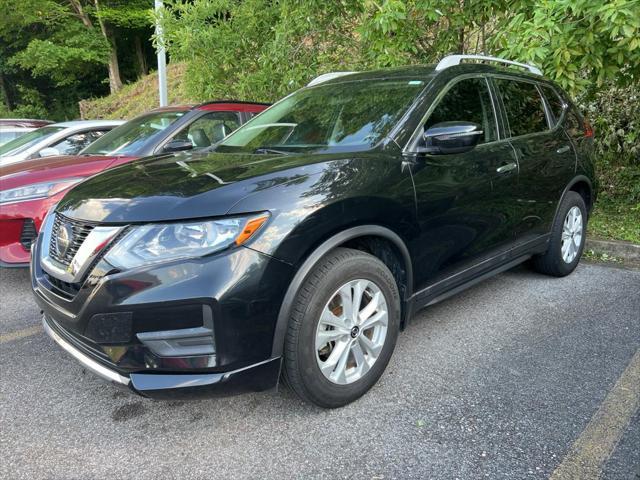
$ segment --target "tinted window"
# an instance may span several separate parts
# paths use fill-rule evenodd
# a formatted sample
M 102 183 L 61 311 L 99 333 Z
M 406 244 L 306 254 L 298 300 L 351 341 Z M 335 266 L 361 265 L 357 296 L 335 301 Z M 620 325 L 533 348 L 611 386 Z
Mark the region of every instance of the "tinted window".
M 512 137 L 548 130 L 548 125 L 541 96 L 533 83 L 513 81 L 515 80 L 496 79 L 495 81 L 500 91 L 506 112 Z
M 270 148 L 291 151 L 310 151 L 362 150 L 372 148 L 390 131 L 424 88 L 424 82 L 420 80 L 390 81 L 383 80 L 336 83 L 302 89 L 287 97 L 251 120 L 225 139 L 217 148 L 221 151 L 254 151 L 259 148 Z
M 553 116 L 554 125 L 558 123 L 562 116 L 564 109 L 564 102 L 556 92 L 555 90 L 548 86 L 544 85 L 540 88 L 542 88 L 543 94 L 545 98 Z
M 73 155 L 89 145 L 108 131 L 106 130 L 102 130 L 100 131 L 92 131 L 73 134 L 52 146 L 59 152 L 60 155 Z
M 568 134 L 572 137 L 582 137 L 585 135 L 585 131 L 584 124 L 580 116 L 573 107 L 572 107 L 567 110 L 565 119 L 564 123 L 564 127 Z
M 442 122 L 460 121 L 471 122 L 481 125 L 484 135 L 483 143 L 497 140 L 497 133 L 495 117 L 487 84 L 484 79 L 473 78 L 458 82 L 452 86 L 438 104 L 430 115 L 425 125 L 425 129 Z
M 114 129 L 92 144 L 81 152 L 82 154 L 97 155 L 137 155 L 139 150 L 154 136 L 162 132 L 186 113 L 185 111 L 180 111 L 170 110 L 168 111 L 154 112 L 134 119 Z
M 239 127 L 240 123 L 238 115 L 233 112 L 221 112 L 211 112 L 200 117 L 180 131 L 174 138 L 176 140 L 182 140 L 191 141 L 194 148 L 199 148 L 208 147 L 218 142 Z

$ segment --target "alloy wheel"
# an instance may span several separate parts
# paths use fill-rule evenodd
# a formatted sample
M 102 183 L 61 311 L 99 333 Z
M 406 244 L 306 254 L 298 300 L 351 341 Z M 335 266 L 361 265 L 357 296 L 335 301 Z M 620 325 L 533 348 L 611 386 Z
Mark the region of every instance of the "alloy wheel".
M 378 358 L 384 346 L 388 328 L 388 311 L 387 302 L 381 290 L 374 282 L 364 279 L 356 279 L 346 283 L 333 294 L 323 309 L 316 331 L 315 347 L 317 363 L 324 376 L 334 384 L 350 384 L 362 378 L 371 368 Z
M 583 233 L 583 224 L 582 213 L 579 207 L 573 206 L 567 213 L 563 226 L 561 242 L 561 250 L 563 261 L 568 264 L 573 262 L 578 254 L 581 245 Z

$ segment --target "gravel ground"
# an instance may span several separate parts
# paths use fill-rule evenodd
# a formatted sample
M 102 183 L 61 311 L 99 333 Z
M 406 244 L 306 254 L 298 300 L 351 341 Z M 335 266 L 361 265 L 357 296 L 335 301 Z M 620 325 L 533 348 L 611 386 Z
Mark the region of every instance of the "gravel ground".
M 161 402 L 144 399 L 105 383 L 86 372 L 38 330 L 39 313 L 31 298 L 27 271 L 0 270 L 0 333 L 6 336 L 0 346 L 0 476 L 13 479 L 24 478 L 177 478 L 362 478 L 367 479 L 486 478 L 547 478 L 564 458 L 640 347 L 640 272 L 582 263 L 574 274 L 562 279 L 548 278 L 518 267 L 419 313 L 401 336 L 391 362 L 380 382 L 362 399 L 342 409 L 326 411 L 301 403 L 285 388 L 265 393 L 191 402 Z M 640 415 L 636 412 L 611 457 L 602 467 L 606 479 L 640 479 Z M 6 335 L 29 328 L 32 334 L 21 338 Z

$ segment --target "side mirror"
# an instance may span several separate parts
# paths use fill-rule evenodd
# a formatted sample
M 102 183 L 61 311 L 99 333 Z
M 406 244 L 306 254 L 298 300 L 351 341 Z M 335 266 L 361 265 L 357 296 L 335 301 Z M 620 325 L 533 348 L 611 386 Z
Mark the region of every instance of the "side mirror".
M 480 125 L 470 122 L 455 121 L 457 122 L 442 122 L 432 126 L 424 132 L 423 137 L 426 146 L 420 149 L 422 153 L 435 154 L 446 154 L 463 153 L 472 150 L 478 143 L 484 134 Z
M 55 148 L 51 147 L 47 147 L 42 149 L 38 152 L 39 157 L 43 157 L 54 156 L 60 155 L 60 152 Z
M 163 152 L 176 152 L 189 150 L 193 149 L 193 144 L 188 140 L 172 140 L 166 144 L 163 148 Z

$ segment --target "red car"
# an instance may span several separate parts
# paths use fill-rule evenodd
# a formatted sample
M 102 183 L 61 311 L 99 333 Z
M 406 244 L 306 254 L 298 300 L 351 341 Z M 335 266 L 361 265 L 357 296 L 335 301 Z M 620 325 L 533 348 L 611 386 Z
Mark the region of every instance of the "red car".
M 0 267 L 28 266 L 31 245 L 48 210 L 62 198 L 69 188 L 90 176 L 112 167 L 149 155 L 210 147 L 258 113 L 267 108 L 269 104 L 232 101 L 217 101 L 194 106 L 178 106 L 155 109 L 112 130 L 74 156 L 51 157 L 26 161 L 0 167 Z

